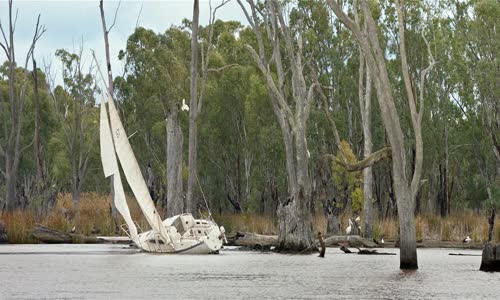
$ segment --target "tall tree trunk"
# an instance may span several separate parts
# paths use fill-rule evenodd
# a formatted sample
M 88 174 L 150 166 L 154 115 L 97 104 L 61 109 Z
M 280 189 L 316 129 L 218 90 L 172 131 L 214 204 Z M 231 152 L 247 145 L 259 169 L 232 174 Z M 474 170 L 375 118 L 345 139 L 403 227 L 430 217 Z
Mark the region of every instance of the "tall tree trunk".
M 198 38 L 199 16 L 199 0 L 194 0 L 191 43 L 191 61 L 190 65 L 191 69 L 190 88 L 190 95 L 189 128 L 188 155 L 188 176 L 186 200 L 185 207 L 185 211 L 188 212 L 194 213 L 195 209 L 193 201 L 194 196 L 197 171 L 197 129 L 198 107 L 198 88 L 197 84 L 198 80 Z
M 261 12 L 270 21 L 265 24 L 265 30 L 271 35 L 267 36 L 272 46 L 273 54 L 273 59 L 267 60 L 263 36 L 261 32 L 256 3 L 252 0 L 248 1 L 250 8 L 250 13 L 242 2 L 237 0 L 251 26 L 256 36 L 258 44 L 258 54 L 251 46 L 245 45 L 265 78 L 272 107 L 282 132 L 285 149 L 289 197 L 278 205 L 277 214 L 279 221 L 279 250 L 286 251 L 294 251 L 315 250 L 312 231 L 311 203 L 311 181 L 309 173 L 306 134 L 307 122 L 315 84 L 311 85 L 308 90 L 305 82 L 302 47 L 302 39 L 299 33 L 293 30 L 286 24 L 280 2 L 276 0 L 266 2 L 265 6 Z M 291 97 L 295 105 L 294 109 L 288 102 L 288 98 L 284 91 L 285 81 L 291 84 Z M 287 60 L 281 57 L 280 40 L 283 36 Z M 291 78 L 285 74 L 283 66 L 285 60 L 291 67 Z M 276 76 L 272 73 L 269 67 L 270 61 L 276 66 Z
M 32 57 L 33 67 L 34 91 L 34 110 L 35 114 L 34 143 L 34 152 L 36 168 L 36 186 L 38 190 L 44 182 L 43 165 L 41 150 L 40 133 L 40 113 L 39 100 L 38 85 L 37 66 L 34 57 Z
M 364 195 L 363 236 L 366 238 L 373 238 L 373 178 L 372 167 L 363 168 L 363 191 Z M 364 158 L 366 159 L 372 155 L 371 113 L 371 91 L 372 87 L 371 78 L 371 72 L 369 66 L 366 66 L 366 85 L 364 95 L 364 107 L 362 111 L 362 116 L 364 143 Z
M 180 127 L 178 115 L 179 113 L 177 105 L 172 105 L 170 112 L 167 119 L 167 216 L 169 217 L 180 214 L 184 212 L 182 177 L 182 153 L 183 137 L 181 127 Z
M 378 28 L 372 15 L 368 1 L 364 0 L 360 2 L 367 28 L 368 34 L 363 33 L 357 24 L 346 14 L 335 0 L 328 0 L 328 3 L 336 15 L 349 29 L 357 40 L 365 57 L 367 63 L 374 72 L 373 78 L 377 93 L 377 97 L 383 121 L 392 150 L 392 161 L 393 183 L 398 209 L 400 228 L 400 269 L 414 269 L 418 268 L 416 244 L 415 215 L 414 217 L 415 200 L 420 184 L 423 159 L 423 148 L 421 128 L 424 101 L 423 97 L 425 76 L 434 65 L 434 61 L 428 45 L 429 57 L 431 61 L 428 67 L 420 72 L 420 87 L 419 110 L 414 96 L 406 57 L 403 14 L 404 0 L 399 0 L 396 5 L 398 17 L 399 49 L 399 54 L 401 58 L 401 67 L 410 110 L 411 121 L 415 138 L 415 168 L 411 180 L 407 178 L 406 170 L 407 166 L 404 137 L 396 108 L 388 73 L 385 57 L 378 38 Z

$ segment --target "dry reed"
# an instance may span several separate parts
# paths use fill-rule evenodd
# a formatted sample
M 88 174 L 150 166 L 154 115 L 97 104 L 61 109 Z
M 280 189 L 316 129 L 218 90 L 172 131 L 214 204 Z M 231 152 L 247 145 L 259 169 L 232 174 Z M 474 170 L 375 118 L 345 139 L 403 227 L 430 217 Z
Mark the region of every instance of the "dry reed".
M 96 193 L 82 193 L 78 210 L 73 207 L 71 193 L 62 193 L 57 196 L 55 205 L 47 215 L 38 215 L 30 210 L 19 210 L 1 215 L 0 219 L 6 226 L 10 243 L 32 243 L 36 242 L 30 234 L 36 224 L 41 224 L 57 230 L 68 232 L 75 226 L 76 233 L 87 235 L 94 233 L 101 235 L 124 235 L 118 226 L 124 222 L 119 216 L 115 223 L 111 216 L 111 200 L 109 195 L 103 195 Z M 469 212 L 462 212 L 444 218 L 434 215 L 417 215 L 416 220 L 416 228 L 417 240 L 429 240 L 460 241 L 467 235 L 477 242 L 487 240 L 488 227 L 486 214 L 480 214 Z M 227 213 L 213 216 L 217 223 L 224 226 L 227 232 L 234 232 L 239 231 L 263 234 L 277 234 L 277 223 L 272 216 L 245 213 L 237 214 Z M 377 219 L 374 224 L 374 236 L 378 238 L 382 237 L 386 240 L 396 240 L 398 235 L 398 223 L 396 218 Z M 131 212 L 132 217 L 144 231 L 150 229 L 136 202 L 131 199 L 127 199 Z M 326 217 L 321 214 L 316 214 L 313 218 L 313 229 L 315 233 L 319 231 L 326 232 Z M 496 241 L 500 241 L 500 221 L 497 216 L 494 236 Z M 347 226 L 347 220 L 351 215 L 343 214 L 339 217 L 343 231 Z

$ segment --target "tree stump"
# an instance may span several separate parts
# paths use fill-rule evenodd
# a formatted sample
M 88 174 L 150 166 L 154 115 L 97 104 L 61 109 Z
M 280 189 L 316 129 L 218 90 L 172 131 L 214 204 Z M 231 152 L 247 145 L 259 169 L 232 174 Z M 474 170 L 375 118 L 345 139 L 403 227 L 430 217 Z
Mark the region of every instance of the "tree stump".
M 8 242 L 8 238 L 6 230 L 6 227 L 4 223 L 0 221 L 0 244 L 2 243 L 6 243 Z
M 494 245 L 490 242 L 486 242 L 482 253 L 482 259 L 480 269 L 481 271 L 496 272 L 500 272 L 500 245 Z
M 320 257 L 324 258 L 325 256 L 326 246 L 324 240 L 323 240 L 321 232 L 318 232 L 318 240 L 321 248 L 319 256 Z
M 489 228 L 488 241 L 485 243 L 482 254 L 482 259 L 480 269 L 481 271 L 500 272 L 500 244 L 495 246 L 492 240 L 493 240 L 494 221 L 496 212 L 494 206 L 491 210 L 491 215 L 488 220 Z

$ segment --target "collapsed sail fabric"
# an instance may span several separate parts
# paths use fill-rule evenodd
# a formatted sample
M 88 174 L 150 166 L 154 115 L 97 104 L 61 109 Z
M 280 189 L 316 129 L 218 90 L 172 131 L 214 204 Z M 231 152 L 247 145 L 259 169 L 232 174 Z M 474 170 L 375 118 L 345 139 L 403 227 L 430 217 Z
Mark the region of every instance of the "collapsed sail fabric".
M 122 124 L 115 106 L 113 100 L 109 98 L 109 109 L 112 133 L 116 153 L 128 183 L 146 219 L 153 230 L 158 233 L 163 241 L 168 244 L 172 244 L 167 232 L 162 223 L 162 220 L 154 205 L 134 154 L 125 131 Z
M 106 177 L 113 175 L 113 186 L 115 194 L 114 199 L 115 207 L 124 219 L 129 229 L 129 233 L 132 240 L 136 242 L 138 234 L 137 229 L 131 217 L 129 208 L 127 204 L 123 187 L 117 161 L 110 128 L 104 99 L 101 99 L 100 132 L 100 137 L 101 159 L 105 176 Z

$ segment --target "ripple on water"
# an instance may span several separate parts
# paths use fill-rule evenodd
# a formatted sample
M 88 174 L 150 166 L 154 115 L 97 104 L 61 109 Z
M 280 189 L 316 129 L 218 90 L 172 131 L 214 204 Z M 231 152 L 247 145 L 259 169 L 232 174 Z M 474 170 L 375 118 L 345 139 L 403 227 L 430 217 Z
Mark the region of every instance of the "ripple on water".
M 380 298 L 401 299 L 465 299 L 498 299 L 500 292 L 500 273 L 486 273 L 478 271 L 481 257 L 475 256 L 448 256 L 449 252 L 458 252 L 448 249 L 418 249 L 419 269 L 414 271 L 399 271 L 399 256 L 365 256 L 344 254 L 337 249 L 328 248 L 325 259 L 318 258 L 317 254 L 309 255 L 284 255 L 280 254 L 236 251 L 222 251 L 220 255 L 154 255 L 139 253 L 127 247 L 115 245 L 1 245 L 0 250 L 0 298 L 70 298 L 74 299 L 129 298 L 168 298 L 172 299 L 197 298 L 335 298 L 364 299 Z M 383 249 L 385 251 L 398 253 L 398 249 Z M 478 254 L 481 252 L 468 249 L 468 253 Z

